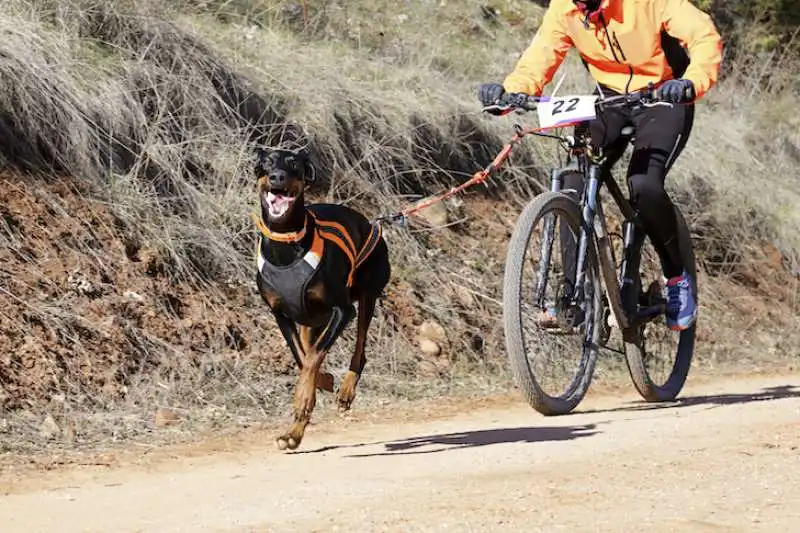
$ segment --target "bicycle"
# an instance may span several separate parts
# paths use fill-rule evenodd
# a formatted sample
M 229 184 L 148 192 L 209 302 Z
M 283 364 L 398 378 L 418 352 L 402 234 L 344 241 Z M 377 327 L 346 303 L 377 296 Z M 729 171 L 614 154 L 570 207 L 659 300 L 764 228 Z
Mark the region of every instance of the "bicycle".
M 657 278 L 643 291 L 642 274 L 642 250 L 646 237 L 636 213 L 611 174 L 601 172 L 602 152 L 593 152 L 586 128 L 569 137 L 544 132 L 548 127 L 525 129 L 515 123 L 516 134 L 484 172 L 488 175 L 496 171 L 511 152 L 513 145 L 529 134 L 558 140 L 567 153 L 567 164 L 551 170 L 550 189 L 529 201 L 519 216 L 508 245 L 503 286 L 503 318 L 506 348 L 515 378 L 529 404 L 543 415 L 568 414 L 582 401 L 593 378 L 599 349 L 604 348 L 624 354 L 630 376 L 638 392 L 647 402 L 673 401 L 684 386 L 691 364 L 695 342 L 696 324 L 680 333 L 668 377 L 657 383 L 648 369 L 648 327 L 657 327 L 657 319 L 664 317 L 666 305 L 661 284 L 664 280 L 657 260 Z M 541 328 L 546 336 L 580 335 L 582 339 L 580 358 L 569 383 L 559 395 L 552 395 L 544 390 L 527 357 L 523 319 L 531 317 L 521 308 L 530 303 L 554 320 Z M 556 126 L 579 124 L 596 115 L 603 107 L 626 106 L 671 105 L 657 100 L 654 89 L 650 88 L 601 99 L 595 96 L 573 96 L 543 99 L 521 94 L 507 95 L 501 103 L 483 109 L 507 112 L 539 111 L 540 120 L 561 114 L 567 117 Z M 557 295 L 547 299 L 545 293 L 550 281 L 558 217 L 565 221 L 577 248 L 577 260 L 572 283 L 551 283 Z M 622 215 L 622 258 L 618 266 L 600 196 L 604 185 Z M 676 205 L 681 254 L 697 295 L 696 267 L 693 246 L 684 217 Z M 538 280 L 532 294 L 523 293 L 522 287 L 525 259 L 534 236 L 539 240 Z M 582 196 L 576 200 L 576 190 L 562 190 L 565 175 L 570 172 L 579 174 L 584 183 Z M 623 352 L 607 347 L 613 325 L 612 318 L 622 332 Z M 636 132 L 629 129 L 622 132 L 632 143 Z M 538 233 L 533 230 L 541 220 L 545 227 Z M 561 225 L 561 240 L 567 235 Z M 663 331 L 670 332 L 664 323 Z

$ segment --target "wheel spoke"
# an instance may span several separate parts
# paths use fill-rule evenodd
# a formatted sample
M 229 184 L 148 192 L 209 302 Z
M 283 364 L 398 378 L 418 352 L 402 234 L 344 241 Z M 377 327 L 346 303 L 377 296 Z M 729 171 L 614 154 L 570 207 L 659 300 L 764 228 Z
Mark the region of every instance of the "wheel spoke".
M 570 411 L 579 403 L 586 391 L 594 369 L 600 330 L 595 319 L 600 302 L 599 284 L 593 255 L 588 256 L 583 291 L 585 299 L 573 305 L 566 296 L 572 292 L 575 276 L 565 276 L 564 259 L 568 263 L 575 260 L 580 224 L 577 204 L 563 194 L 546 193 L 536 198 L 523 210 L 509 245 L 504 284 L 504 324 L 506 332 L 506 344 L 518 382 L 532 406 L 544 414 L 562 414 Z

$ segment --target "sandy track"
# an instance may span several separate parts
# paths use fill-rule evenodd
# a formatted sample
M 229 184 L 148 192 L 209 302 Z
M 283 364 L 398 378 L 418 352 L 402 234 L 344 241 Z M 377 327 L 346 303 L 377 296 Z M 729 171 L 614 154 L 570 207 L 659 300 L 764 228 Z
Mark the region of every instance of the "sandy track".
M 656 408 L 636 402 L 636 396 L 587 398 L 578 414 L 547 419 L 520 402 L 498 408 L 485 408 L 432 421 L 403 421 L 396 424 L 352 423 L 311 427 L 300 453 L 279 454 L 270 442 L 217 456 L 177 457 L 153 469 L 121 468 L 86 476 L 55 472 L 44 489 L 27 484 L 0 499 L 0 530 L 4 533 L 274 531 L 464 531 L 765 532 L 800 531 L 800 375 L 727 381 L 686 387 L 684 401 L 674 406 Z

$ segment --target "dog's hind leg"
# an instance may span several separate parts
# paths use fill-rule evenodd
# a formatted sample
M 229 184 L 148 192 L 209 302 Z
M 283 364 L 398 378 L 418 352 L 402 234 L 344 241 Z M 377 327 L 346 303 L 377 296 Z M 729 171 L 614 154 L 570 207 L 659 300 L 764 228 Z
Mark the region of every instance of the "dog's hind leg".
M 277 438 L 277 446 L 282 450 L 287 449 L 296 449 L 300 444 L 316 403 L 316 381 L 327 351 L 355 314 L 354 310 L 352 306 L 346 308 L 334 308 L 328 323 L 312 345 L 310 345 L 310 328 L 301 327 L 300 338 L 304 345 L 306 355 L 295 391 L 293 408 L 294 412 L 294 422 L 289 431 Z
M 375 311 L 376 301 L 375 297 L 371 295 L 363 295 L 359 299 L 357 326 L 357 336 L 354 353 L 351 359 L 349 369 L 342 382 L 337 395 L 337 401 L 339 412 L 342 413 L 349 410 L 355 398 L 357 385 L 366 363 L 366 359 L 365 350 L 368 330 Z

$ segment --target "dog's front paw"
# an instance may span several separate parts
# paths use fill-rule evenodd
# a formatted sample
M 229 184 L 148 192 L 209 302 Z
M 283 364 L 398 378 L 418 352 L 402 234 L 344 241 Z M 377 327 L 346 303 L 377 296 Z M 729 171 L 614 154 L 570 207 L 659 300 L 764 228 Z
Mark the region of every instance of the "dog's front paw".
M 281 436 L 276 439 L 276 445 L 280 451 L 284 451 L 288 449 L 293 450 L 297 448 L 300 443 L 293 437 L 287 434 Z
M 297 449 L 301 443 L 303 438 L 303 432 L 299 432 L 294 427 L 293 430 L 276 438 L 276 446 L 280 451 L 293 450 Z
M 289 443 L 289 438 L 286 434 L 281 436 L 277 437 L 275 441 L 277 446 L 278 450 L 283 451 L 287 450 L 288 449 Z

